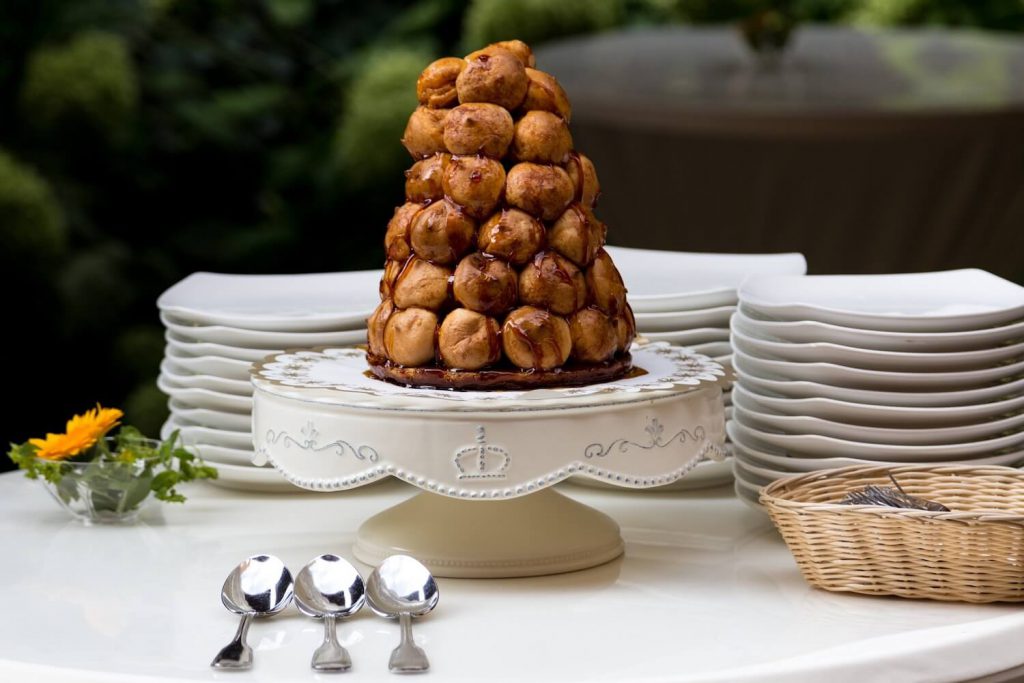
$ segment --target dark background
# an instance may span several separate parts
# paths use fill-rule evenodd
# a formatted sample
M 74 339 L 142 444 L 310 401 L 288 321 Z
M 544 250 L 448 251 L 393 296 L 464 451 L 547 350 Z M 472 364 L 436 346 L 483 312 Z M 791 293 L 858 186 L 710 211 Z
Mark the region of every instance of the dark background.
M 822 0 L 799 2 L 724 2 L 717 0 L 429 0 L 369 2 L 338 0 L 7 0 L 0 4 L 0 241 L 7 396 L 0 420 L 0 439 L 10 442 L 61 430 L 65 419 L 98 403 L 124 408 L 127 421 L 155 435 L 166 415 L 165 398 L 154 384 L 164 345 L 154 300 L 166 287 L 195 270 L 247 273 L 316 272 L 375 267 L 382 263 L 382 236 L 393 206 L 401 200 L 406 153 L 397 141 L 415 103 L 414 78 L 431 59 L 447 54 L 461 54 L 494 40 L 517 37 L 538 46 L 551 39 L 633 25 L 733 22 L 752 14 L 829 23 L 971 26 L 1007 32 L 1024 29 L 1024 4 L 1018 0 Z M 777 244 L 776 250 L 799 250 L 799 244 Z

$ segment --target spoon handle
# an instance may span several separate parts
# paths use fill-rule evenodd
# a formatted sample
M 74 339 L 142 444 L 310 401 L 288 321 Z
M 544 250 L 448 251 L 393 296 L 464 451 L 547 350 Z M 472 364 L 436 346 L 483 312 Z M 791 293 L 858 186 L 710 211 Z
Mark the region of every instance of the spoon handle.
M 253 612 L 243 614 L 233 640 L 220 651 L 211 663 L 212 668 L 229 669 L 248 669 L 252 667 L 253 653 L 246 641 L 247 633 L 253 617 Z
M 323 618 L 324 624 L 324 641 L 313 654 L 311 665 L 312 669 L 319 671 L 341 672 L 349 670 L 352 665 L 350 656 L 346 649 L 338 642 L 336 634 L 336 617 L 332 614 L 325 614 Z
M 412 615 L 407 612 L 403 612 L 398 615 L 401 628 L 401 642 L 393 651 L 389 661 L 389 670 L 398 673 L 408 673 L 423 672 L 429 670 L 429 662 L 425 653 L 422 649 L 414 644 L 411 629 Z

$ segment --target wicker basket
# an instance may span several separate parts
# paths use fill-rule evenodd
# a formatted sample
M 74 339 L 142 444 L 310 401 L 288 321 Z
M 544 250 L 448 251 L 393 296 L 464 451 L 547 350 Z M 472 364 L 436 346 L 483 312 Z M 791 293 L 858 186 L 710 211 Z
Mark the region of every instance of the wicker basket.
M 978 603 L 1002 601 L 1024 602 L 1024 472 L 1010 467 L 934 466 L 873 467 L 856 466 L 782 478 L 763 488 L 760 499 L 791 550 L 806 581 L 825 590 Z M 891 486 L 890 472 L 908 494 L 944 504 L 951 512 L 937 512 L 865 505 L 838 504 L 848 492 L 871 484 Z

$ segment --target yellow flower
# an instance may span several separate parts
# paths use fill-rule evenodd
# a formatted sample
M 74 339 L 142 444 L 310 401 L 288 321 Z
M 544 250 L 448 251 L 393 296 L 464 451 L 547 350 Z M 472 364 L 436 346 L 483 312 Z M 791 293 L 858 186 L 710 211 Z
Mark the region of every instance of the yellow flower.
M 29 442 L 37 448 L 36 457 L 49 460 L 60 460 L 75 456 L 91 447 L 118 423 L 123 414 L 121 410 L 114 408 L 104 408 L 97 404 L 97 407 L 81 415 L 76 415 L 67 422 L 65 434 L 48 433 L 45 439 L 30 439 Z

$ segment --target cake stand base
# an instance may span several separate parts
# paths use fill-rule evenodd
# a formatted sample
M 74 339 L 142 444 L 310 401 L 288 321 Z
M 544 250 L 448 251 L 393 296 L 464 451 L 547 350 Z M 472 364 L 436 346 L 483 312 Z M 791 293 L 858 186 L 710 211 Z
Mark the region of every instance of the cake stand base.
M 617 524 L 606 515 L 547 488 L 525 496 L 508 500 L 473 501 L 423 492 L 368 519 L 359 528 L 353 552 L 360 561 L 375 567 L 391 554 L 400 553 L 411 555 L 428 567 L 435 576 L 455 578 L 504 578 L 548 575 L 581 570 L 609 562 L 624 553 L 624 544 Z

